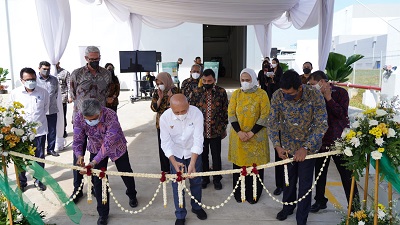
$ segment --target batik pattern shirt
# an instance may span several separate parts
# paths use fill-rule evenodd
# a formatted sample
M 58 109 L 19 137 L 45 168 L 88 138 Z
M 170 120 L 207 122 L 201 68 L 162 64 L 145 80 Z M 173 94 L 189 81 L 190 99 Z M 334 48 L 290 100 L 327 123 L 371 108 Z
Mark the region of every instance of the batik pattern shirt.
M 157 102 L 159 98 L 158 92 L 156 89 L 153 94 L 152 100 L 150 108 L 155 112 L 157 112 L 156 119 L 156 128 L 158 129 L 160 128 L 159 124 L 159 120 L 161 116 L 166 110 L 170 108 L 169 98 L 167 94 L 168 91 L 164 91 L 163 94 L 163 98 L 159 106 L 157 106 Z M 172 94 L 177 94 L 179 91 L 177 87 L 173 87 L 171 90 Z
M 199 79 L 187 78 L 189 79 L 185 79 L 182 83 L 181 88 L 182 95 L 183 93 L 188 99 L 190 98 L 190 94 L 197 88 L 198 88 L 199 83 Z
M 108 95 L 109 90 L 109 86 L 111 83 L 111 75 L 109 71 L 105 68 L 99 67 L 95 75 L 91 74 L 87 66 L 87 65 L 73 71 L 71 75 L 71 79 L 70 84 L 71 89 L 70 96 L 74 102 L 74 112 L 77 112 L 79 110 L 80 106 L 85 99 L 93 98 L 98 100 L 102 106 L 106 106 L 106 98 Z
M 90 153 L 97 154 L 94 158 L 95 162 L 99 162 L 108 156 L 113 161 L 114 161 L 121 157 L 127 150 L 126 140 L 116 114 L 113 110 L 103 107 L 102 108 L 99 119 L 99 123 L 95 126 L 91 126 L 86 123 L 82 113 L 76 113 L 74 119 L 74 133 L 73 150 L 76 157 L 82 156 L 84 151 L 83 146 L 85 137 L 88 137 L 87 145 L 87 149 Z
M 57 69 L 57 77 L 59 82 L 61 94 L 62 96 L 62 103 L 67 103 L 68 101 L 69 92 L 70 88 L 70 77 L 71 77 L 70 73 L 66 70 L 62 68 L 61 67 L 58 71 Z
M 204 138 L 215 138 L 223 135 L 226 129 L 228 122 L 228 101 L 227 94 L 224 88 L 218 86 L 214 86 L 211 90 L 207 90 L 203 87 L 195 88 L 189 101 L 190 105 L 198 107 L 202 112 L 204 116 Z
M 321 92 L 307 85 L 302 85 L 303 92 L 301 98 L 297 100 L 288 101 L 284 99 L 282 90 L 277 90 L 273 95 L 271 102 L 271 112 L 268 121 L 269 135 L 274 147 L 279 146 L 289 151 L 289 154 L 294 155 L 295 151 L 303 147 L 309 148 L 308 155 L 317 152 L 320 148 L 322 144 L 322 139 L 328 127 L 326 107 L 324 99 Z M 279 131 L 281 131 L 281 146 L 279 138 Z

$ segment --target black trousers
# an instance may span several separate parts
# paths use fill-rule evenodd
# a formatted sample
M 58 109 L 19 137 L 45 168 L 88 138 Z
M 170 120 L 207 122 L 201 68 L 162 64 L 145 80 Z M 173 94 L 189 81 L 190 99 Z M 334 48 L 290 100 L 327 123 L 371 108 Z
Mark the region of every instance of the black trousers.
M 343 156 L 333 155 L 332 157 L 338 171 L 340 175 L 344 191 L 348 202 L 349 202 L 350 193 L 352 176 L 352 172 L 346 169 L 343 165 L 345 162 L 342 157 Z M 316 193 L 315 198 L 316 202 L 321 204 L 325 204 L 329 201 L 325 196 L 325 192 L 327 177 L 328 170 L 330 161 L 330 157 L 328 157 L 325 167 L 321 174 L 316 186 Z M 323 164 L 325 157 L 321 157 L 316 159 L 315 168 L 315 177 L 317 177 L 320 170 Z M 354 199 L 359 200 L 359 195 L 357 186 L 355 184 L 354 195 Z
M 246 176 L 245 181 L 245 190 L 246 200 L 249 202 L 253 202 L 257 203 L 260 198 L 263 191 L 263 187 L 260 182 L 261 181 L 257 180 L 257 198 L 254 202 L 253 197 L 253 176 Z M 239 182 L 239 187 L 235 190 L 234 195 L 236 201 L 240 202 L 241 200 L 241 193 L 240 184 Z M 233 176 L 233 188 L 234 188 L 240 176 L 240 173 L 234 173 Z M 259 175 L 262 181 L 264 180 L 264 169 L 260 169 L 259 171 L 258 169 Z M 235 164 L 233 164 L 233 169 L 241 169 L 242 167 Z
M 314 180 L 313 175 L 315 163 L 315 159 L 309 159 L 302 162 L 295 162 L 287 164 L 288 168 L 289 182 L 289 186 L 284 187 L 283 194 L 282 202 L 292 202 L 305 195 L 311 187 Z M 301 201 L 297 204 L 296 220 L 298 225 L 305 225 L 307 222 L 308 216 L 311 206 L 311 195 L 309 194 L 306 198 Z M 296 205 L 284 205 L 283 210 L 287 212 L 291 212 L 295 209 Z M 297 182 L 299 182 L 298 189 L 298 194 L 297 191 Z
M 73 180 L 74 192 L 78 191 L 78 189 L 81 184 L 82 183 L 83 175 L 80 174 L 78 170 L 73 170 Z M 84 139 L 84 143 L 82 145 L 82 155 L 85 156 L 87 144 L 87 135 Z M 76 154 L 72 153 L 73 155 L 73 165 L 76 165 L 78 158 L 74 155 Z
M 280 166 L 275 166 L 275 179 L 276 187 L 279 188 L 283 188 L 284 186 L 284 166 L 282 165 L 278 165 Z M 281 161 L 282 160 L 279 156 L 279 155 L 275 148 L 275 162 Z M 281 138 L 281 134 L 279 130 L 279 138 Z
M 64 134 L 66 134 L 67 121 L 66 117 L 67 111 L 67 103 L 63 103 L 63 107 L 64 119 Z
M 159 156 L 161 168 L 161 171 L 170 173 L 170 163 L 169 159 L 165 156 L 164 152 L 161 147 L 160 130 L 161 129 L 157 129 L 158 140 L 159 150 Z
M 211 148 L 212 164 L 212 170 L 215 171 L 219 171 L 222 169 L 221 156 L 221 137 L 217 137 L 215 138 L 204 138 L 203 147 L 202 159 L 203 171 L 204 172 L 210 171 L 209 154 Z M 222 177 L 221 175 L 216 175 L 212 177 L 214 181 L 219 181 L 223 178 Z M 206 181 L 210 182 L 210 178 L 204 176 L 203 178 L 203 182 Z
M 107 189 L 107 203 L 105 204 L 102 203 L 102 181 L 97 176 L 93 176 L 92 178 L 94 190 L 95 190 L 97 203 L 97 209 L 99 216 L 109 216 L 109 193 Z M 119 172 L 132 172 L 132 170 L 129 159 L 128 152 L 124 152 L 126 153 L 114 162 Z M 135 198 L 137 193 L 135 187 L 135 181 L 133 177 L 129 177 L 121 176 L 122 180 L 127 188 L 126 193 L 130 199 Z M 101 161 L 94 167 L 96 169 L 107 168 L 108 160 L 108 156 Z M 90 153 L 90 162 L 97 154 Z

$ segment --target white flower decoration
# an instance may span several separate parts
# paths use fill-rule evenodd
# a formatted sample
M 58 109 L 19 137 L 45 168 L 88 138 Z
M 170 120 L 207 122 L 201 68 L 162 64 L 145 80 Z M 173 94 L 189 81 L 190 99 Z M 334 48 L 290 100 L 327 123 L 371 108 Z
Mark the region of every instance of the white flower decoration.
M 382 153 L 380 153 L 380 152 L 376 150 L 376 151 L 371 152 L 371 155 L 374 160 L 378 160 L 381 159 L 382 155 Z
M 35 134 L 31 134 L 29 137 L 29 140 L 32 141 L 35 139 Z
M 344 153 L 345 155 L 351 157 L 349 156 L 353 156 L 352 151 L 350 147 L 346 147 L 344 150 Z
M 358 225 L 365 225 L 365 222 L 364 221 L 360 221 L 359 220 Z
M 382 145 L 384 142 L 383 138 L 377 138 L 376 137 L 375 142 L 378 146 L 382 146 Z
M 3 137 L 3 134 L 0 134 L 0 139 L 4 138 Z
M 26 141 L 28 137 L 26 136 L 22 136 L 21 140 L 23 141 L 21 142 L 25 142 Z
M 21 136 L 25 133 L 23 129 L 16 129 L 15 132 L 16 135 Z
M 359 127 L 360 125 L 359 121 L 356 121 L 351 124 L 351 128 L 355 129 Z
M 384 211 L 380 209 L 378 209 L 378 219 L 382 219 L 380 220 L 384 219 L 384 218 L 386 215 Z
M 345 128 L 342 133 L 341 136 L 342 139 L 344 139 L 349 132 L 351 130 L 349 128 Z
M 369 122 L 369 126 L 374 126 L 378 125 L 379 122 L 376 120 L 370 120 Z
M 394 129 L 390 128 L 388 130 L 387 138 L 395 137 L 396 133 Z
M 8 126 L 14 123 L 13 117 L 4 117 L 4 118 L 3 122 L 5 126 Z
M 360 145 L 360 141 L 357 137 L 353 137 L 350 141 L 355 148 L 356 148 Z
M 381 117 L 388 114 L 387 113 L 386 111 L 381 109 L 377 109 L 376 111 L 377 117 Z
M 355 117 L 359 119 L 363 119 L 365 116 L 362 112 L 360 113 L 358 113 Z

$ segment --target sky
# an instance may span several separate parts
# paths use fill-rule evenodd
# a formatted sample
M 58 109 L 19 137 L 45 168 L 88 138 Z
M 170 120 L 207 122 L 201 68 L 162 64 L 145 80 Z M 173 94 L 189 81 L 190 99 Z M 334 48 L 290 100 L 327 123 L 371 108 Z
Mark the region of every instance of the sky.
M 293 27 L 286 29 L 281 29 L 273 26 L 272 33 L 272 46 L 280 48 L 294 48 L 294 44 L 299 40 L 318 39 L 318 26 L 308 30 L 298 30 Z M 334 8 L 335 12 L 340 10 L 348 6 L 353 5 L 360 4 L 359 2 L 366 5 L 371 4 L 377 3 L 381 4 L 390 3 L 399 3 L 400 0 L 357 0 L 335 0 Z M 290 35 L 287 34 L 290 33 Z

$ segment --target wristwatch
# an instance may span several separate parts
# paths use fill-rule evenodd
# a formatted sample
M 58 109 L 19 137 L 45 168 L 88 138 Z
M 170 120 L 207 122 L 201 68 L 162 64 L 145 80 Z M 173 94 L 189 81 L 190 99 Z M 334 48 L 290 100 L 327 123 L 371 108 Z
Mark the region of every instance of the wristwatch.
M 308 151 L 309 151 L 309 148 L 307 147 L 302 147 L 305 149 Z

